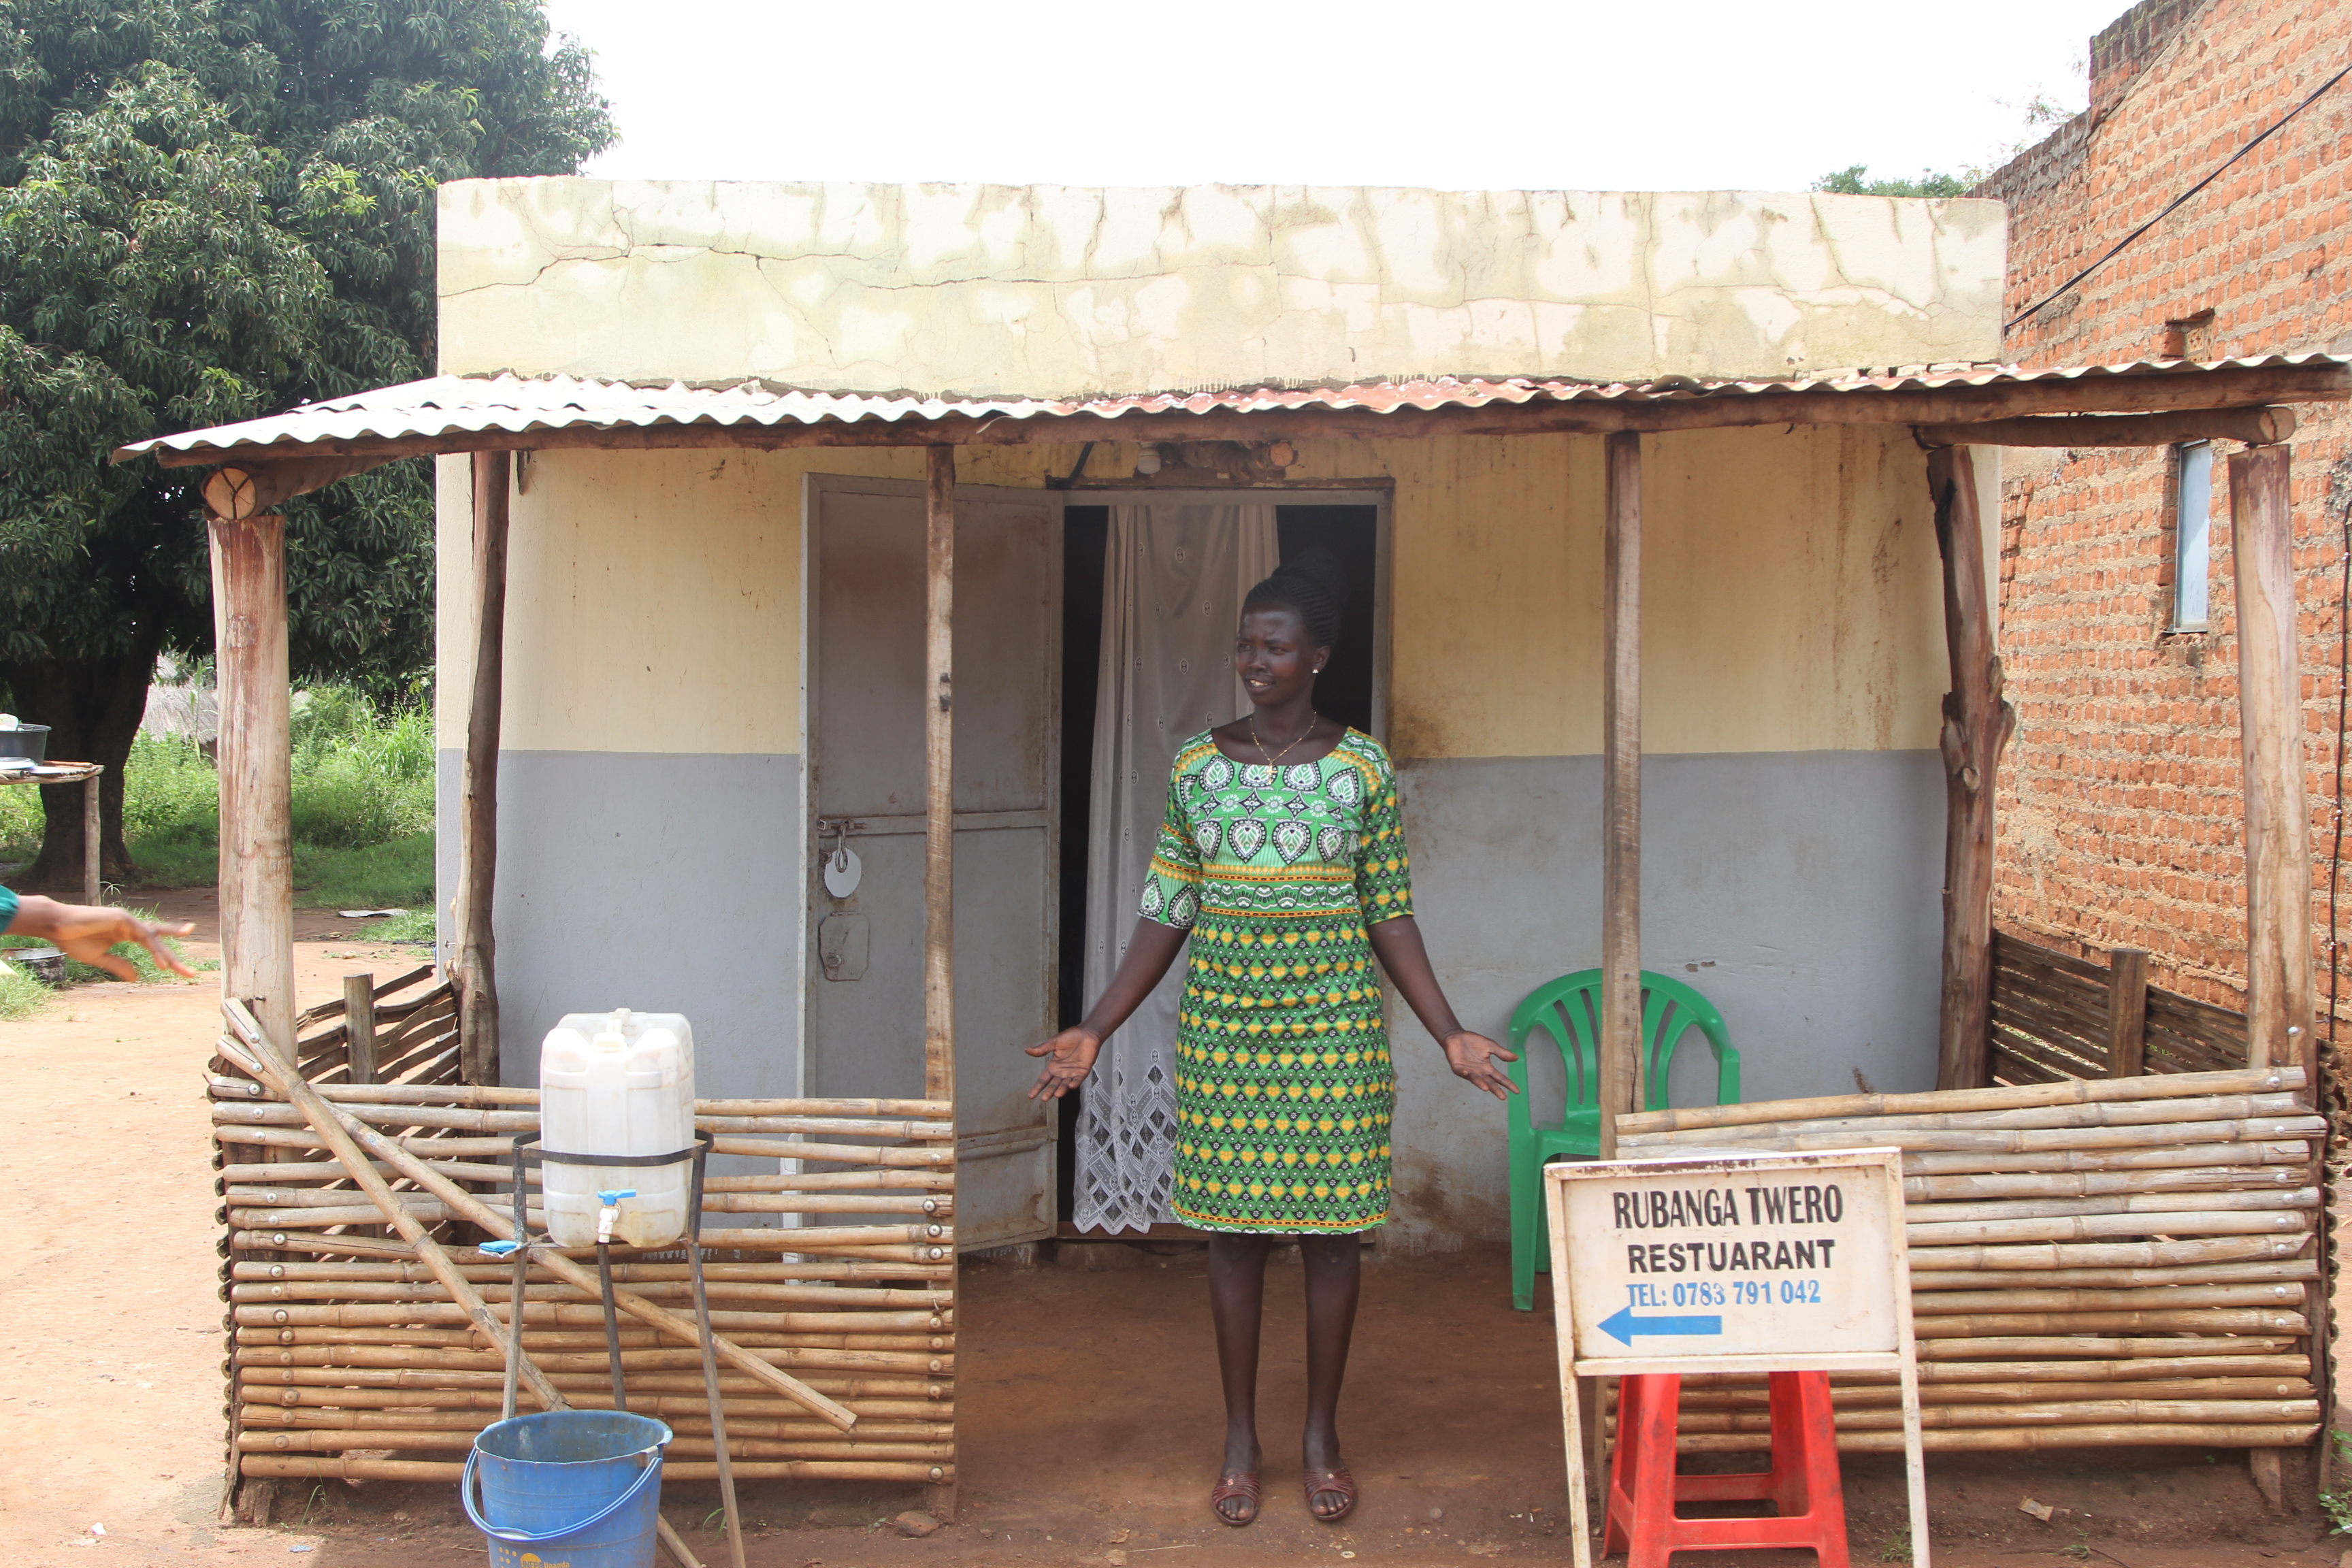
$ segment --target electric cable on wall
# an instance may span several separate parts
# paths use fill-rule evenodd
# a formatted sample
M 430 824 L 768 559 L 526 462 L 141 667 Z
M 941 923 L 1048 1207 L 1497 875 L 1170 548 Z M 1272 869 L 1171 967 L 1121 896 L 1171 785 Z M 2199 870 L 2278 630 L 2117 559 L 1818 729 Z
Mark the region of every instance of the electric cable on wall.
M 2294 108 L 2240 148 L 2231 157 L 2117 242 L 2111 248 L 2034 305 L 2018 314 L 2004 325 L 2004 335 L 2079 284 L 2202 190 L 2247 154 L 2352 73 L 2352 66 L 2347 66 L 2326 80 Z

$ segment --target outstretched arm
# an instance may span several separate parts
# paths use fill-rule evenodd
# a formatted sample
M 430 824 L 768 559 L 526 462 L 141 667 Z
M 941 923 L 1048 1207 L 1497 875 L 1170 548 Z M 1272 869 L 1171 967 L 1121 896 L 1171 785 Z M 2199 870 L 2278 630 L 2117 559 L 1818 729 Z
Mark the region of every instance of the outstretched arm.
M 1103 1041 L 1131 1016 L 1164 976 L 1189 932 L 1146 917 L 1139 918 L 1122 962 L 1101 996 L 1080 1023 L 1039 1046 L 1028 1048 L 1026 1055 L 1049 1058 L 1028 1098 L 1059 1099 L 1082 1082 L 1091 1069 Z
M 1516 1061 L 1517 1056 L 1496 1042 L 1462 1026 L 1446 999 L 1429 960 L 1414 919 L 1402 915 L 1370 925 L 1370 942 L 1384 971 L 1428 1030 L 1441 1043 L 1453 1071 L 1475 1086 L 1506 1100 L 1517 1089 L 1496 1061 Z
M 192 923 L 147 922 L 119 908 L 68 905 L 41 896 L 25 896 L 19 900 L 15 916 L 6 927 L 6 934 L 29 935 L 49 941 L 73 959 L 105 970 L 125 980 L 136 981 L 139 972 L 129 960 L 112 955 L 110 949 L 120 942 L 137 942 L 146 947 L 160 965 L 186 977 L 194 973 L 162 942 L 164 935 L 185 936 L 194 929 Z

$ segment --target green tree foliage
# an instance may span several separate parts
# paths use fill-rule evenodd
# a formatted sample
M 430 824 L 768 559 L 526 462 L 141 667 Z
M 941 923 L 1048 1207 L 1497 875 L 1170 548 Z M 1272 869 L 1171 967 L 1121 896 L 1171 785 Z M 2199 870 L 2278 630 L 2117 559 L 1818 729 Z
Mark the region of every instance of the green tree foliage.
M 1811 188 L 1816 192 L 1877 196 L 1945 198 L 1966 196 L 1983 177 L 1980 172 L 1973 170 L 1954 174 L 1923 170 L 1917 178 L 1870 179 L 1866 164 L 1857 163 L 1817 178 Z
M 112 875 L 127 875 L 119 783 L 157 652 L 205 653 L 213 633 L 197 470 L 108 463 L 111 448 L 157 433 L 248 417 L 432 373 L 436 186 L 449 178 L 571 174 L 614 136 L 583 48 L 551 37 L 538 0 L 14 0 L 0 10 L 0 694 L 26 720 L 52 725 L 51 753 L 109 763 L 104 855 Z M 432 487 L 425 463 L 393 464 L 286 505 L 292 658 L 297 679 L 341 679 L 389 698 L 430 660 Z M 30 883 L 66 879 L 81 858 L 79 805 L 58 799 Z

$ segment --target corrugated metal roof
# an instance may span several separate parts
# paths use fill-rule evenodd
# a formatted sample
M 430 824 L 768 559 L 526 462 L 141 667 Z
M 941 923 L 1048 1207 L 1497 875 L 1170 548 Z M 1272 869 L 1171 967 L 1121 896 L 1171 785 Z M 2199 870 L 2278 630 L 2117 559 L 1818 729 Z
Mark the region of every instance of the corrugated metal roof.
M 1959 363 L 1851 369 L 1761 380 L 1705 380 L 1685 376 L 1604 384 L 1557 380 L 1443 378 L 1304 388 L 1256 387 L 1110 395 L 1072 400 L 928 398 L 805 391 L 751 382 L 723 387 L 658 386 L 569 377 L 441 376 L 310 404 L 277 416 L 150 439 L 118 450 L 117 462 L 147 453 L 287 456 L 328 444 L 431 440 L 469 434 L 681 426 L 863 425 L 949 420 L 1118 418 L 1129 415 L 1270 414 L 1307 410 L 1377 414 L 1545 403 L 1688 404 L 1706 399 L 1823 393 L 1861 396 L 2015 384 L 2197 375 L 2214 371 L 2352 363 L 2325 353 L 2243 357 L 2215 362 L 2146 361 L 2117 364 L 2045 368 Z M 1068 439 L 1115 438 L 1118 431 L 1088 426 L 1069 431 Z

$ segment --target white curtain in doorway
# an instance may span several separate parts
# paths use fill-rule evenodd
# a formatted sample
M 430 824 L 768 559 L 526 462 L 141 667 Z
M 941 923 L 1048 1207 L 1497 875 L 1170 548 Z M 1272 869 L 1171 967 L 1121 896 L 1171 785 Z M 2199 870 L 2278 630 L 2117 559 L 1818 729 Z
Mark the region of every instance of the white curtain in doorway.
M 1243 595 L 1279 563 L 1275 509 L 1271 504 L 1148 503 L 1110 508 L 1090 797 L 1085 979 L 1087 1005 L 1101 994 L 1124 954 L 1135 923 L 1149 858 L 1163 816 L 1171 764 L 1182 742 L 1247 710 L 1247 699 L 1231 668 L 1230 652 Z M 1081 1229 L 1137 1230 L 1173 1218 L 1169 1207 L 1175 1136 L 1175 1044 L 1185 959 L 1181 955 L 1157 989 L 1107 1044 L 1084 1088 L 1076 1136 L 1074 1221 Z

